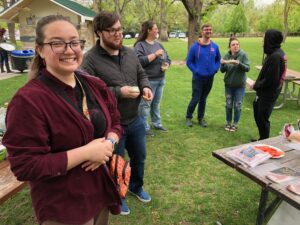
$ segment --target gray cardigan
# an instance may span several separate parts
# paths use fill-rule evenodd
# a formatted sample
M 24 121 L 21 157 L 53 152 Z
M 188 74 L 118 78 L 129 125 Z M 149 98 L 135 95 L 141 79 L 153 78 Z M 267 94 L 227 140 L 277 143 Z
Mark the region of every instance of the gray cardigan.
M 112 90 L 118 101 L 118 108 L 120 112 L 121 116 L 121 124 L 126 125 L 130 123 L 138 117 L 138 108 L 140 101 L 141 96 L 135 99 L 129 98 L 121 98 L 120 88 L 127 85 L 132 86 L 138 86 L 142 94 L 143 87 L 147 87 L 151 89 L 147 76 L 142 67 L 134 51 L 127 47 L 121 47 L 119 56 L 120 58 L 120 63 L 117 63 L 109 53 L 104 49 L 100 45 L 98 40 L 95 46 L 86 53 L 82 64 L 81 69 L 85 71 L 91 75 L 101 78 L 108 86 Z
M 165 72 L 161 71 L 161 67 L 163 60 L 167 61 L 170 66 L 171 62 L 171 61 L 166 51 L 162 45 L 158 42 L 155 41 L 153 45 L 150 44 L 145 41 L 139 41 L 135 46 L 135 51 L 143 68 L 144 68 L 148 76 L 149 81 L 150 80 L 163 79 L 165 75 Z M 160 58 L 161 57 L 156 57 L 153 61 L 149 62 L 148 57 L 148 55 L 155 53 L 158 49 L 163 49 L 165 53 L 164 55 L 164 59 Z

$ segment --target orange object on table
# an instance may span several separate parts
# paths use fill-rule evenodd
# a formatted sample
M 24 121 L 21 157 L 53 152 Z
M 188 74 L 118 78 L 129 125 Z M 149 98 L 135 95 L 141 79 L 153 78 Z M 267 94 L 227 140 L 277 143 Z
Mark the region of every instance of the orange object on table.
M 268 145 L 255 145 L 255 148 L 259 149 L 270 154 L 272 157 L 273 158 L 278 158 L 284 156 L 284 152 L 283 151 L 276 148 L 272 146 Z

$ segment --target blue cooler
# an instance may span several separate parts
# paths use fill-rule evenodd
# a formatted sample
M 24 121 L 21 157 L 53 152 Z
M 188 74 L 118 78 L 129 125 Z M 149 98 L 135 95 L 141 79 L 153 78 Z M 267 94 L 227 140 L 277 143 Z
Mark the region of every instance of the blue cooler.
M 18 70 L 22 72 L 28 68 L 33 57 L 34 57 L 35 53 L 33 50 L 15 50 L 11 51 L 11 61 L 12 67 L 14 70 Z

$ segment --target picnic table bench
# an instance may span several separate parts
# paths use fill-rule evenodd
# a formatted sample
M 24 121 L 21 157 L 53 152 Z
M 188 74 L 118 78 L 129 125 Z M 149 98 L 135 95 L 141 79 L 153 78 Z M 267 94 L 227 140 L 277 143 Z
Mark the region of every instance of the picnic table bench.
M 282 101 L 280 104 L 275 106 L 274 109 L 279 109 L 283 107 L 285 105 L 286 101 L 297 101 L 299 108 L 300 106 L 300 87 L 299 89 L 297 97 L 295 93 L 296 89 L 296 85 L 300 85 L 300 72 L 295 71 L 290 69 L 287 69 L 286 76 L 284 82 L 283 93 L 282 97 Z M 247 78 L 246 83 L 248 87 L 255 82 L 250 78 Z M 257 68 L 255 69 L 261 70 L 262 66 L 258 65 L 254 67 Z M 292 83 L 292 90 L 289 89 L 289 83 Z
M 11 172 L 9 163 L 7 160 L 3 160 L 5 161 L 0 162 L 0 204 L 1 204 L 18 192 L 23 189 L 26 185 L 26 183 L 25 182 L 21 182 L 17 180 L 12 172 Z

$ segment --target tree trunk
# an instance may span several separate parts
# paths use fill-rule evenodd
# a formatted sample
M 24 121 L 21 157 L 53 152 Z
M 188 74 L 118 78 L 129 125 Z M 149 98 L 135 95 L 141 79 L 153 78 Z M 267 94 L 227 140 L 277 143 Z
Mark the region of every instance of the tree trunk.
M 195 17 L 195 14 L 192 18 L 189 14 L 188 33 L 188 48 L 189 50 L 191 46 L 197 39 L 198 41 L 198 33 L 200 28 L 199 25 L 198 21 L 198 17 Z
M 115 11 L 118 15 L 121 19 L 121 13 L 119 5 L 119 0 L 114 0 L 115 7 Z
M 188 13 L 188 50 L 189 50 L 192 44 L 198 39 L 198 35 L 200 28 L 199 24 L 200 24 L 201 15 L 203 3 L 203 0 L 182 0 L 182 2 Z
M 202 10 L 207 11 L 211 10 L 216 5 L 220 4 L 224 5 L 225 4 L 238 5 L 240 2 L 240 0 L 217 0 L 213 1 L 197 0 L 181 0 L 184 6 L 188 13 L 189 17 L 189 21 L 188 32 L 189 32 L 188 37 L 188 50 L 194 41 L 198 39 L 198 35 L 197 34 L 199 33 L 200 29 Z M 206 7 L 203 10 L 203 4 L 204 2 L 208 3 Z
M 287 38 L 288 30 L 288 15 L 290 7 L 289 0 L 285 0 L 284 9 L 284 27 L 283 40 L 284 44 L 286 39 Z
M 16 45 L 15 32 L 15 24 L 13 23 L 7 23 L 9 35 L 10 42 L 15 45 Z
M 167 30 L 168 28 L 166 20 L 166 12 L 165 1 L 163 0 L 160 1 L 160 7 L 161 5 L 160 10 L 161 8 L 160 13 L 160 26 L 159 39 L 162 41 L 168 41 L 168 35 Z
M 13 23 L 9 23 L 8 21 L 7 25 L 8 29 L 8 33 L 10 42 L 16 45 L 15 34 L 15 24 Z M 15 3 L 15 0 L 11 0 L 8 6 L 8 1 L 2 1 L 3 7 L 6 8 Z

